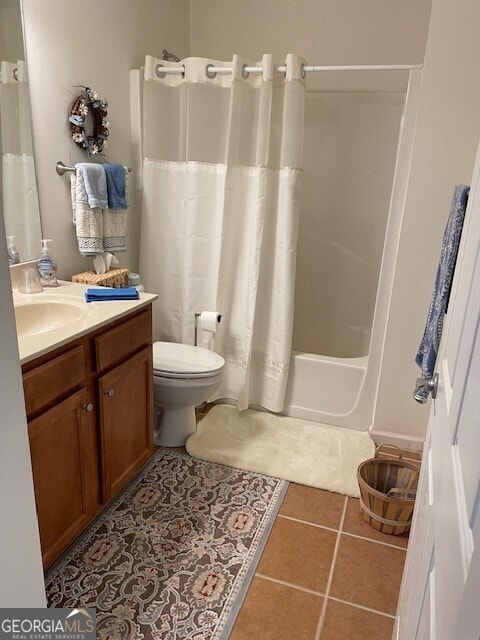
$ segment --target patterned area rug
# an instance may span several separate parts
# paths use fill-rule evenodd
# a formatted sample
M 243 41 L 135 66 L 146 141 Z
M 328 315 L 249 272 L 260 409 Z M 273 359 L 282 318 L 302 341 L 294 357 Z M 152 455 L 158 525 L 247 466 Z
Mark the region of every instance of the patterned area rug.
M 286 481 L 195 459 L 175 452 L 160 450 L 127 489 L 98 517 L 81 537 L 49 571 L 46 577 L 48 607 L 95 607 L 97 611 L 97 637 L 102 639 L 189 640 L 224 640 L 228 637 L 250 582 L 287 487 Z

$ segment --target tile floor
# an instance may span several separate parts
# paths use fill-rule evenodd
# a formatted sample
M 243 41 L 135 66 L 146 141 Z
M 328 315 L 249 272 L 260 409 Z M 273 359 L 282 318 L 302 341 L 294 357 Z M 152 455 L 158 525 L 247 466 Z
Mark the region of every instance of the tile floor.
M 396 608 L 408 541 L 408 536 L 392 536 L 380 533 L 366 523 L 361 514 L 358 500 L 318 489 L 292 483 L 289 487 L 229 640 L 391 640 Z M 404 451 L 405 457 L 418 460 L 420 455 Z
M 288 490 L 229 640 L 384 640 L 391 638 L 407 544 L 407 536 L 389 536 L 376 531 L 362 520 L 358 500 L 301 485 L 291 484 Z

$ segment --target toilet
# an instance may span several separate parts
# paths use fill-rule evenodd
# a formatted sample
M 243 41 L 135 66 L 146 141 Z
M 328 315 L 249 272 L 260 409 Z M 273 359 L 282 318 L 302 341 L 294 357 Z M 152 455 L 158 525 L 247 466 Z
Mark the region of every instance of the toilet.
M 155 415 L 155 445 L 173 447 L 184 446 L 188 437 L 194 433 L 196 428 L 195 407 L 209 398 L 221 386 L 225 361 L 223 357 L 205 348 L 184 344 L 165 342 L 154 342 L 153 347 L 153 363 Z

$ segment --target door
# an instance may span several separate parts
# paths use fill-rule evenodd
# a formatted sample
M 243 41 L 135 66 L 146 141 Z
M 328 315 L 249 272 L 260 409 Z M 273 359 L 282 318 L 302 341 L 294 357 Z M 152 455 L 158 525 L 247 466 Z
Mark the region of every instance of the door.
M 418 496 L 398 610 L 394 636 L 400 640 L 418 639 L 443 640 L 479 640 L 480 634 L 480 343 L 480 152 L 477 157 L 448 313 L 446 317 L 441 346 L 437 360 L 438 392 L 431 409 Z
M 86 525 L 93 516 L 92 510 L 91 489 L 92 478 L 88 428 L 92 413 L 87 411 L 86 392 L 82 390 L 71 396 L 29 423 L 28 427 L 35 496 L 44 566 L 49 565 L 68 545 Z
M 103 471 L 103 491 L 104 501 L 110 500 L 144 464 L 153 452 L 153 376 L 151 346 L 142 351 L 98 380 Z

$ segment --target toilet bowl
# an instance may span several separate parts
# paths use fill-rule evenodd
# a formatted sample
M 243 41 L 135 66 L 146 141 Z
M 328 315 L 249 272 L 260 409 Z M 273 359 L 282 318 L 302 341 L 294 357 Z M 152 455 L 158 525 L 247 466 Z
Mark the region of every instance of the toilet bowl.
M 195 407 L 209 398 L 221 386 L 225 361 L 223 357 L 207 349 L 184 344 L 161 342 L 154 342 L 153 349 L 154 400 L 156 412 L 154 441 L 156 445 L 172 447 L 183 446 L 190 435 L 194 433 L 196 428 Z

